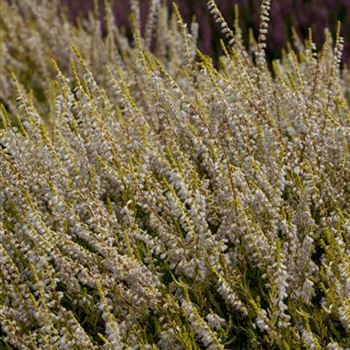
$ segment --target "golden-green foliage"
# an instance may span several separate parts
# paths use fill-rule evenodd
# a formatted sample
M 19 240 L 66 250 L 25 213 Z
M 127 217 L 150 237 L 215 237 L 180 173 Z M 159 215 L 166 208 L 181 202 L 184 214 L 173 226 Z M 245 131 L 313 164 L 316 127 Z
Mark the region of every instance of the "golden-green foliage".
M 343 349 L 350 345 L 350 144 L 349 71 L 338 68 L 343 42 L 339 36 L 333 41 L 329 33 L 322 50 L 316 53 L 311 39 L 305 43 L 295 42 L 301 52 L 286 51 L 281 61 L 276 61 L 268 69 L 264 53 L 270 1 L 263 1 L 262 23 L 258 40 L 247 53 L 241 43 L 239 29 L 231 30 L 212 0 L 208 4 L 213 16 L 221 23 L 228 42 L 218 68 L 196 48 L 197 26 L 186 27 L 176 7 L 169 19 L 167 9 L 157 1 L 152 1 L 152 12 L 144 39 L 139 34 L 137 1 L 133 2 L 134 39 L 130 41 L 116 27 L 106 3 L 105 34 L 94 14 L 74 27 L 60 14 L 55 1 L 33 0 L 7 2 L 2 0 L 1 38 L 0 201 L 0 348 L 12 349 Z

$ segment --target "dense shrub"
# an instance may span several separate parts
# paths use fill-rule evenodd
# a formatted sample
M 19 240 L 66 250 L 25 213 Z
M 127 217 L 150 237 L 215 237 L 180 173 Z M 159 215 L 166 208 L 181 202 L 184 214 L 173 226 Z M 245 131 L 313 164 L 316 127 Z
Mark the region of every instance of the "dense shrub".
M 259 39 L 252 42 L 248 53 L 243 47 L 239 26 L 232 32 L 212 1 L 208 2 L 209 11 L 222 28 L 225 41 L 219 69 L 214 68 L 211 59 L 196 49 L 198 28 L 196 24 L 186 28 L 175 7 L 172 18 L 168 18 L 168 10 L 154 0 L 144 37 L 139 36 L 138 8 L 134 7 L 133 24 L 135 37 L 130 41 L 115 27 L 111 12 L 107 10 L 106 35 L 101 35 L 101 24 L 93 15 L 74 26 L 58 13 L 56 1 L 28 0 L 9 3 L 2 1 L 0 78 L 2 106 L 0 124 L 0 348 L 8 349 L 345 349 L 350 343 L 350 131 L 349 71 L 339 69 L 343 40 L 338 34 L 334 41 L 328 32 L 322 51 L 317 53 L 312 41 L 294 41 L 300 53 L 288 50 L 282 60 L 274 62 L 270 71 L 265 60 L 265 40 L 269 16 L 269 0 L 263 0 Z
M 271 12 L 272 16 L 268 38 L 267 54 L 269 59 L 281 56 L 281 50 L 292 37 L 292 26 L 296 29 L 297 33 L 306 39 L 308 35 L 308 28 L 312 29 L 315 43 L 320 47 L 324 40 L 324 28 L 328 28 L 335 34 L 338 20 L 342 21 L 342 36 L 350 39 L 350 0 L 279 0 L 272 2 Z M 215 56 L 220 52 L 219 39 L 218 40 L 220 29 L 213 21 L 206 8 L 206 0 L 175 0 L 179 7 L 181 13 L 189 23 L 194 15 L 200 26 L 199 47 L 205 52 Z M 234 17 L 234 3 L 240 6 L 240 20 L 244 41 L 248 42 L 249 28 L 253 28 L 254 32 L 257 33 L 259 25 L 260 1 L 242 0 L 218 0 L 217 3 L 220 10 L 229 23 L 233 23 Z M 112 0 L 113 9 L 118 25 L 128 27 L 127 19 L 130 12 L 130 1 Z M 69 5 L 71 19 L 73 20 L 75 16 L 85 14 L 93 5 L 93 0 L 61 0 L 61 2 Z M 346 42 L 343 54 L 343 61 L 350 64 L 350 42 Z M 142 8 L 142 20 L 145 21 L 149 0 L 139 0 Z M 171 5 L 172 0 L 162 0 Z

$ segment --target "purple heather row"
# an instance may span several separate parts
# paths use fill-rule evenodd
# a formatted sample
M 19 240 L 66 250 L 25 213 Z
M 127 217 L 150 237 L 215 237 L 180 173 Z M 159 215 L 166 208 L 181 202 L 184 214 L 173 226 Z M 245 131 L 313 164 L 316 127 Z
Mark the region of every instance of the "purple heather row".
M 342 23 L 342 34 L 345 40 L 344 61 L 350 63 L 350 0 L 279 0 L 277 1 L 272 1 L 271 16 L 271 21 L 268 42 L 268 52 L 273 57 L 279 54 L 281 48 L 285 46 L 287 41 L 290 39 L 292 25 L 301 36 L 306 36 L 310 26 L 312 28 L 314 39 L 318 45 L 321 45 L 324 39 L 324 28 L 330 28 L 333 33 L 335 32 L 336 24 L 339 19 Z M 201 29 L 200 36 L 200 46 L 206 53 L 215 53 L 218 46 L 218 34 L 219 28 L 213 21 L 210 16 L 206 6 L 206 0 L 176 0 L 182 14 L 188 22 L 195 15 Z M 249 27 L 252 27 L 256 32 L 259 21 L 259 13 L 260 1 L 246 0 L 216 0 L 218 6 L 229 23 L 233 23 L 233 10 L 234 4 L 238 4 L 240 8 L 241 20 L 241 25 L 246 36 Z M 122 26 L 127 25 L 128 17 L 130 10 L 129 1 L 121 0 L 111 0 L 115 14 L 117 23 Z M 86 13 L 92 6 L 93 0 L 77 0 L 73 1 L 65 0 L 61 1 L 69 5 L 72 20 L 79 13 Z M 148 0 L 140 0 L 142 10 L 143 20 L 146 17 Z M 172 0 L 163 0 L 169 2 L 169 6 Z

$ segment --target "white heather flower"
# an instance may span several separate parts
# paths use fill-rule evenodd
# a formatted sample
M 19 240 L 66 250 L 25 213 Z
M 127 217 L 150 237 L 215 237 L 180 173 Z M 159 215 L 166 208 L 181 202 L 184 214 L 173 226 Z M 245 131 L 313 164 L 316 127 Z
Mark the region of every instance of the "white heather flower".
M 209 326 L 215 330 L 217 330 L 221 328 L 226 322 L 224 318 L 219 317 L 217 314 L 211 313 L 206 316 L 206 320 L 208 321 Z

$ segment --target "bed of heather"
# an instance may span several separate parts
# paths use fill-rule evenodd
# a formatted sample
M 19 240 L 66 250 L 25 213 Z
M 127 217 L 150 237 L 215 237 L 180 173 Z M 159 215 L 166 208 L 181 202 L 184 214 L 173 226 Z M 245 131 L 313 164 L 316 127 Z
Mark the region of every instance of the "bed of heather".
M 327 34 L 323 48 L 317 52 L 311 36 L 305 43 L 295 37 L 293 45 L 298 50 L 286 49 L 281 60 L 268 63 L 265 58 L 266 36 L 269 19 L 270 0 L 262 0 L 259 37 L 252 41 L 248 50 L 243 46 L 238 22 L 228 26 L 213 0 L 208 1 L 208 10 L 222 28 L 224 56 L 215 64 L 197 49 L 198 27 L 196 23 L 185 25 L 176 7 L 170 11 L 157 0 L 152 1 L 144 35 L 140 33 L 138 1 L 132 1 L 133 39 L 115 25 L 107 3 L 103 20 L 94 13 L 72 25 L 54 0 L 1 1 L 0 49 L 0 327 L 0 348 L 29 350 L 132 349 L 207 350 L 224 349 L 346 349 L 350 343 L 350 73 L 347 67 L 340 68 L 343 38 Z

